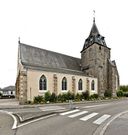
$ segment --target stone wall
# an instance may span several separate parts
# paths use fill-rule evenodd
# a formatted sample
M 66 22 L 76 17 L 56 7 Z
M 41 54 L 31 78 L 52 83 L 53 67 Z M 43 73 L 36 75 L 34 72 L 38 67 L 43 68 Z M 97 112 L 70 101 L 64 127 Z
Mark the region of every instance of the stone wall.
M 108 81 L 109 79 L 108 84 L 108 90 L 110 90 L 113 96 L 116 96 L 116 93 L 119 88 L 119 84 L 120 86 L 119 81 L 119 76 L 118 71 L 116 65 L 113 65 L 115 64 L 109 61 L 108 62 L 108 68 L 109 66 L 108 71 Z
M 104 96 L 105 89 L 106 91 L 108 87 L 108 81 L 107 77 L 108 73 L 108 65 L 107 60 L 110 59 L 110 49 L 108 47 L 99 45 L 95 43 L 89 47 L 82 52 L 81 56 L 82 58 L 81 57 L 82 65 L 82 70 L 84 71 L 85 75 L 97 77 L 98 79 L 98 93 L 100 96 Z
M 18 76 L 17 78 L 16 85 L 16 98 L 18 99 L 20 104 L 25 104 L 27 101 L 27 75 L 26 71 L 21 71 Z

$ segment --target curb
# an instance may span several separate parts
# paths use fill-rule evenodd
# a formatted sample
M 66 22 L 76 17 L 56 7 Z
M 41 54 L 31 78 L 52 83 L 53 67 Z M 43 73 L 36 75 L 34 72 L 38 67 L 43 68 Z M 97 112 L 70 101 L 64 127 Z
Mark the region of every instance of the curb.
M 26 118 L 22 118 L 20 115 L 15 113 L 16 114 L 12 114 L 14 115 L 19 119 L 20 123 L 22 123 L 33 120 L 38 118 L 43 117 L 50 115 L 55 114 L 55 112 L 51 112 L 46 114 L 41 114 L 39 115 Z
M 42 112 L 42 114 L 37 114 L 37 115 L 26 118 L 23 118 L 20 114 L 16 113 L 13 113 L 13 115 L 14 115 L 18 118 L 20 123 L 22 123 L 36 119 L 40 118 L 41 117 L 49 116 L 55 114 L 56 114 L 67 111 L 68 110 L 70 109 L 66 109 L 64 110 L 60 110 L 52 112 L 48 112 L 46 113 Z M 41 112 L 40 111 L 40 113 L 41 113 Z

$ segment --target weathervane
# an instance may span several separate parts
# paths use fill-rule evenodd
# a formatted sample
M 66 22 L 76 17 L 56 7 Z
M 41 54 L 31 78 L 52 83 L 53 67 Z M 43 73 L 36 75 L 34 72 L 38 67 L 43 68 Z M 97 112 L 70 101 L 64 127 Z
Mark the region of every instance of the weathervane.
M 20 45 L 20 37 L 18 38 L 19 40 L 18 41 Z
M 95 22 L 95 10 L 93 10 L 93 22 Z

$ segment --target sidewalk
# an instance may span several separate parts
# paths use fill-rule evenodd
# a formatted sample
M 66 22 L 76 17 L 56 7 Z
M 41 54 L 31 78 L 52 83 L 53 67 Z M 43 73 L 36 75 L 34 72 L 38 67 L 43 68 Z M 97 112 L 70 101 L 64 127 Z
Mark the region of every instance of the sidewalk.
M 68 107 L 69 103 L 70 102 L 62 103 L 56 103 L 42 104 L 36 104 L 30 105 L 32 104 L 23 105 L 19 105 L 19 104 L 18 100 L 14 99 L 0 99 L 0 109 L 15 109 L 30 108 L 42 107 L 49 106 L 63 106 L 67 105 Z M 82 104 L 95 103 L 109 102 L 121 100 L 128 99 L 128 98 L 123 98 L 121 99 L 115 99 L 101 100 L 86 101 L 74 102 L 72 103 L 76 105 L 78 104 Z

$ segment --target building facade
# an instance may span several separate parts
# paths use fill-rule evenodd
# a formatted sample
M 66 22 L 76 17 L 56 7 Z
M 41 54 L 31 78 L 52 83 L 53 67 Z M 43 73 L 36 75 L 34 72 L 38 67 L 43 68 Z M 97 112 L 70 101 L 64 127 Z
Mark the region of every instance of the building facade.
M 119 76 L 117 68 L 115 61 L 111 61 L 110 56 L 110 48 L 106 46 L 105 40 L 103 36 L 101 36 L 95 23 L 95 18 L 94 18 L 92 27 L 89 36 L 85 41 L 83 48 L 81 52 L 81 59 L 54 52 L 47 50 L 42 49 L 24 44 L 19 41 L 18 56 L 17 78 L 16 81 L 16 96 L 19 100 L 21 104 L 23 104 L 28 101 L 33 101 L 34 97 L 40 95 L 44 95 L 45 92 L 49 91 L 57 95 L 69 91 L 73 93 L 81 93 L 85 91 L 88 91 L 90 95 L 95 94 L 99 94 L 100 96 L 104 96 L 105 91 L 110 91 L 114 97 L 119 87 Z
M 2 89 L 0 89 L 0 93 L 1 93 L 3 98 L 8 98 L 6 97 L 11 98 L 11 97 L 14 98 L 15 96 L 15 86 L 10 86 L 6 87 Z

